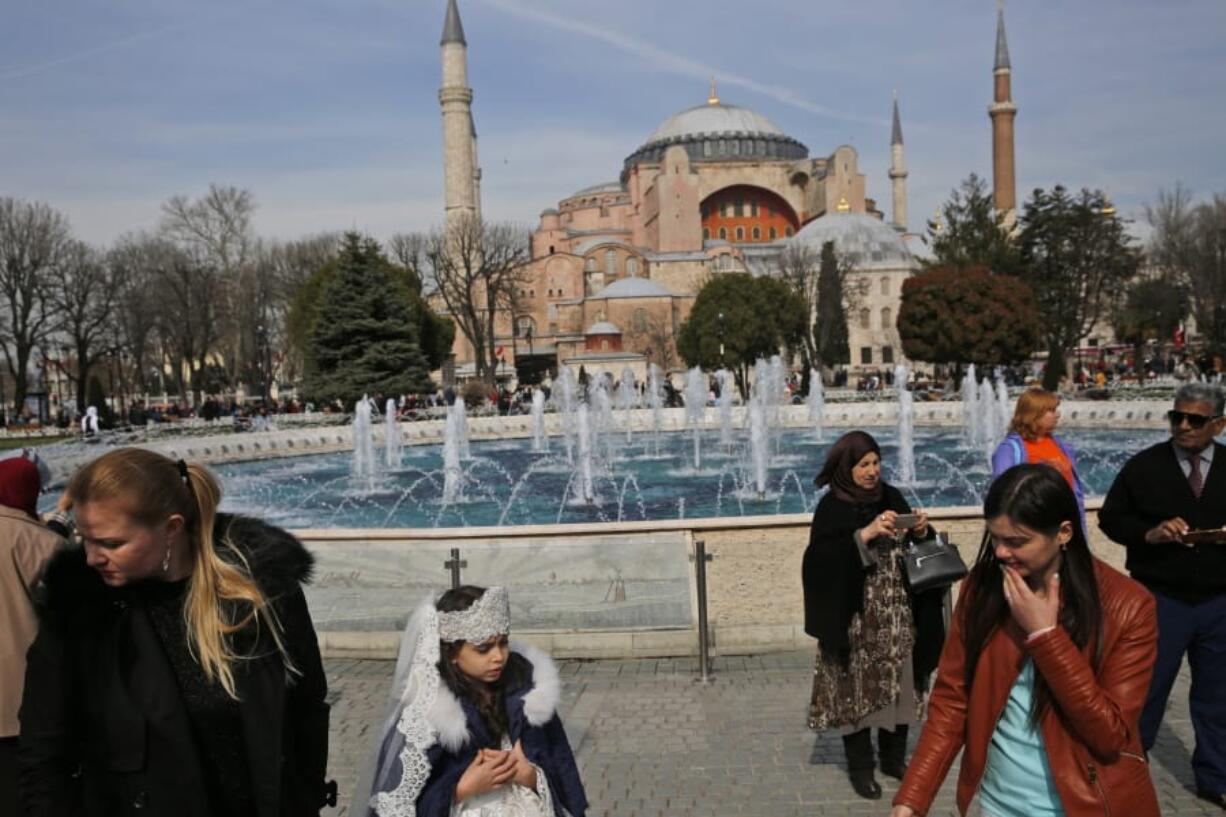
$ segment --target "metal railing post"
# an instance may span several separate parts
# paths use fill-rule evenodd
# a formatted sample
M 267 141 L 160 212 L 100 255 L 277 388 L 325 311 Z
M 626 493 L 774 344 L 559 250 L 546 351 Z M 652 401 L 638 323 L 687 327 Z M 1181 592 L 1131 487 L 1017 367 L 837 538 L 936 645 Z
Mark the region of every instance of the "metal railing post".
M 467 561 L 460 558 L 460 552 L 459 548 L 452 548 L 450 551 L 450 559 L 444 562 L 444 567 L 450 570 L 451 589 L 455 589 L 461 586 L 461 569 L 467 567 Z
M 708 613 L 708 601 L 706 577 L 706 564 L 713 558 L 706 553 L 704 540 L 695 540 L 694 545 L 695 578 L 698 610 L 698 625 L 700 676 L 699 681 L 705 684 L 710 682 L 709 632 Z

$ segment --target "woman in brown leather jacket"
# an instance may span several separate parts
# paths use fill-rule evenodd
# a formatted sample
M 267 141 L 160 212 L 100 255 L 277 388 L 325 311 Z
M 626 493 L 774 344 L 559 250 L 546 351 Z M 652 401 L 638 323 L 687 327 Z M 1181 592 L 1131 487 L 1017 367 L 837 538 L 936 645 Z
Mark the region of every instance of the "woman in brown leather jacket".
M 1073 491 L 1056 470 L 1038 463 L 1013 466 L 993 482 L 983 505 L 988 534 L 961 594 L 930 698 L 928 717 L 890 817 L 925 815 L 958 752 L 964 749 L 957 789 L 957 806 L 963 815 L 977 793 L 985 817 L 1121 815 L 1149 817 L 1161 814 L 1140 741 L 1138 722 L 1151 678 L 1156 651 L 1157 630 L 1154 599 L 1143 587 L 1090 555 Z

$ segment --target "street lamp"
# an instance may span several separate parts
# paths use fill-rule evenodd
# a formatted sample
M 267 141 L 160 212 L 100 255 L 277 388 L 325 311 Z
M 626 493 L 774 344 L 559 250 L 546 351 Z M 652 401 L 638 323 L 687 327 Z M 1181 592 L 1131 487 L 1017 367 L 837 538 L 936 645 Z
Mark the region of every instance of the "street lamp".
M 725 315 L 722 311 L 717 314 L 719 346 L 720 366 L 722 369 L 724 365 L 724 356 L 725 352 L 724 339 Z

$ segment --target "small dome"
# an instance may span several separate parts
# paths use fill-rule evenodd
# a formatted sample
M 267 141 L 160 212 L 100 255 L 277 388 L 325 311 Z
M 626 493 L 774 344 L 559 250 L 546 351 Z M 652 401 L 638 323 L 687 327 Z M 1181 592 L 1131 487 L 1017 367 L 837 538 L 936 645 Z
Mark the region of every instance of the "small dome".
M 588 300 L 607 299 L 638 298 L 672 297 L 672 293 L 658 283 L 646 278 L 636 277 L 628 277 L 615 281 L 591 296 Z
M 585 335 L 618 335 L 622 334 L 621 330 L 615 325 L 606 321 L 601 321 L 594 324 L 586 330 Z
M 568 198 L 572 198 L 600 193 L 619 193 L 625 191 L 620 181 L 612 181 L 586 187 L 575 192 Z
M 837 212 L 822 216 L 802 228 L 790 241 L 807 246 L 816 254 L 820 254 L 822 246 L 829 241 L 834 241 L 836 254 L 855 271 L 916 269 L 917 263 L 900 234 L 880 219 L 861 213 Z

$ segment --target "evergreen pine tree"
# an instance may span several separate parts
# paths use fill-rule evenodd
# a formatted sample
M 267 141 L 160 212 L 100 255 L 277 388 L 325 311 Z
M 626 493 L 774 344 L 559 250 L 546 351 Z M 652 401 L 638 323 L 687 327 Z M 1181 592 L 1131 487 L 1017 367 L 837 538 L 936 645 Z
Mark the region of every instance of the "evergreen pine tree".
M 427 360 L 419 344 L 417 326 L 412 305 L 393 281 L 377 244 L 354 233 L 345 236 L 336 274 L 323 290 L 319 316 L 310 338 L 312 366 L 306 377 L 305 390 L 311 398 L 322 401 L 341 400 L 347 407 L 364 394 L 390 396 L 434 391 Z

